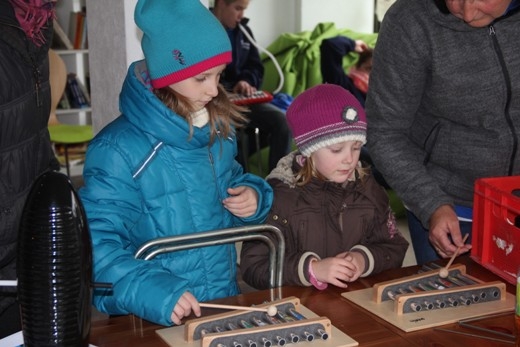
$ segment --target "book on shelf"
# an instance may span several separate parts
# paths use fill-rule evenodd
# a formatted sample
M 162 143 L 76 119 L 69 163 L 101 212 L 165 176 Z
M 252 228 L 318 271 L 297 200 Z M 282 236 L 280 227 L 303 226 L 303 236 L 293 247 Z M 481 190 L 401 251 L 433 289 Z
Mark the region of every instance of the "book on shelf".
M 85 108 L 90 106 L 90 97 L 87 89 L 79 79 L 75 73 L 69 73 L 67 76 L 66 92 L 69 103 L 71 108 Z
M 72 43 L 74 49 L 85 49 L 87 44 L 86 11 L 83 11 L 77 12 L 71 12 L 69 22 L 69 37 Z
M 73 45 L 69 38 L 59 23 L 56 19 L 54 19 L 53 23 L 54 35 L 53 33 L 52 47 L 55 48 L 60 49 L 58 48 L 67 49 L 74 49 Z
M 84 19 L 83 26 L 83 33 L 81 43 L 81 47 L 84 49 L 88 49 L 88 43 L 87 26 L 86 14 Z
M 81 82 L 81 80 L 77 79 L 78 87 L 79 87 L 86 102 L 87 106 L 90 106 L 91 104 L 89 88 L 88 86 Z M 87 82 L 88 84 L 88 76 L 86 76 Z
M 70 109 L 71 107 L 66 90 L 62 95 L 58 104 L 57 109 Z

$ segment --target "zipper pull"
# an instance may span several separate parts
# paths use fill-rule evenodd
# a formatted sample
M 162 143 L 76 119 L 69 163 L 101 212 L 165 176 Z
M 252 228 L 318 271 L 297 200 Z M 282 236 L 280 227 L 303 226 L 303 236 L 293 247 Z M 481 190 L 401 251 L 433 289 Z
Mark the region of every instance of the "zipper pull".
M 35 85 L 36 99 L 36 103 L 37 107 L 41 107 L 42 106 L 42 102 L 40 98 L 40 94 L 41 80 L 41 74 L 38 68 L 35 67 L 34 70 Z

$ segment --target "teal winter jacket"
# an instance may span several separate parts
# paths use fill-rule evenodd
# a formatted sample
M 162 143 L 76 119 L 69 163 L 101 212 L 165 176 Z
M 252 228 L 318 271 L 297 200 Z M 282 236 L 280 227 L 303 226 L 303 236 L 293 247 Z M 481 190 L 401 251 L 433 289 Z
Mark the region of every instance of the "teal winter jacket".
M 89 144 L 84 169 L 84 186 L 80 191 L 92 237 L 95 281 L 112 283 L 112 289 L 95 291 L 94 304 L 100 311 L 111 314 L 133 314 L 162 325 L 171 325 L 171 312 L 183 292 L 189 291 L 200 301 L 236 295 L 239 291 L 236 279 L 236 254 L 234 245 L 222 245 L 174 252 L 161 255 L 149 261 L 135 259 L 134 255 L 139 246 L 152 239 L 264 222 L 272 202 L 272 190 L 264 180 L 251 174 L 244 174 L 240 165 L 234 160 L 237 149 L 235 137 L 221 138 L 209 144 L 209 125 L 195 129 L 190 140 L 188 123 L 164 105 L 151 91 L 145 61 L 131 64 L 120 95 L 120 116 L 104 128 Z M 256 214 L 247 218 L 235 217 L 223 207 L 221 202 L 227 195 L 228 187 L 249 186 L 257 191 L 259 200 Z

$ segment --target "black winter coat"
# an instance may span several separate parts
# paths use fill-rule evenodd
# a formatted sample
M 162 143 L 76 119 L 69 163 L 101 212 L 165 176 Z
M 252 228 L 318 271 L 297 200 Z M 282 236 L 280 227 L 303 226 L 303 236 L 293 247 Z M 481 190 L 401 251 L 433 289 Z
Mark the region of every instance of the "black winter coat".
M 50 110 L 49 62 L 48 52 L 52 30 L 51 20 L 45 31 L 46 44 L 36 47 L 26 36 L 24 32 L 19 26 L 10 3 L 2 0 L 0 4 L 0 280 L 16 280 L 16 248 L 19 224 L 26 197 L 35 179 L 41 174 L 49 170 L 57 164 L 50 142 L 47 126 Z M 0 287 L 0 314 L 10 305 L 16 301 L 16 287 Z

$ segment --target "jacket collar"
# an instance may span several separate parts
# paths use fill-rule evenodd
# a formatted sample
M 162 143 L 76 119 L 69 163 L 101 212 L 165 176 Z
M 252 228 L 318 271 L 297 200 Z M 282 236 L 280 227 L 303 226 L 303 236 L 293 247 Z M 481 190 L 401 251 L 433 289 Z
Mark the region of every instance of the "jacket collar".
M 153 93 L 149 76 L 145 60 L 133 62 L 130 66 L 121 91 L 120 100 L 120 111 L 129 122 L 151 136 L 166 144 L 182 148 L 205 147 L 209 146 L 209 126 L 207 125 L 201 128 L 194 127 L 192 136 L 190 139 L 190 131 L 188 123 L 185 119 L 171 110 Z

